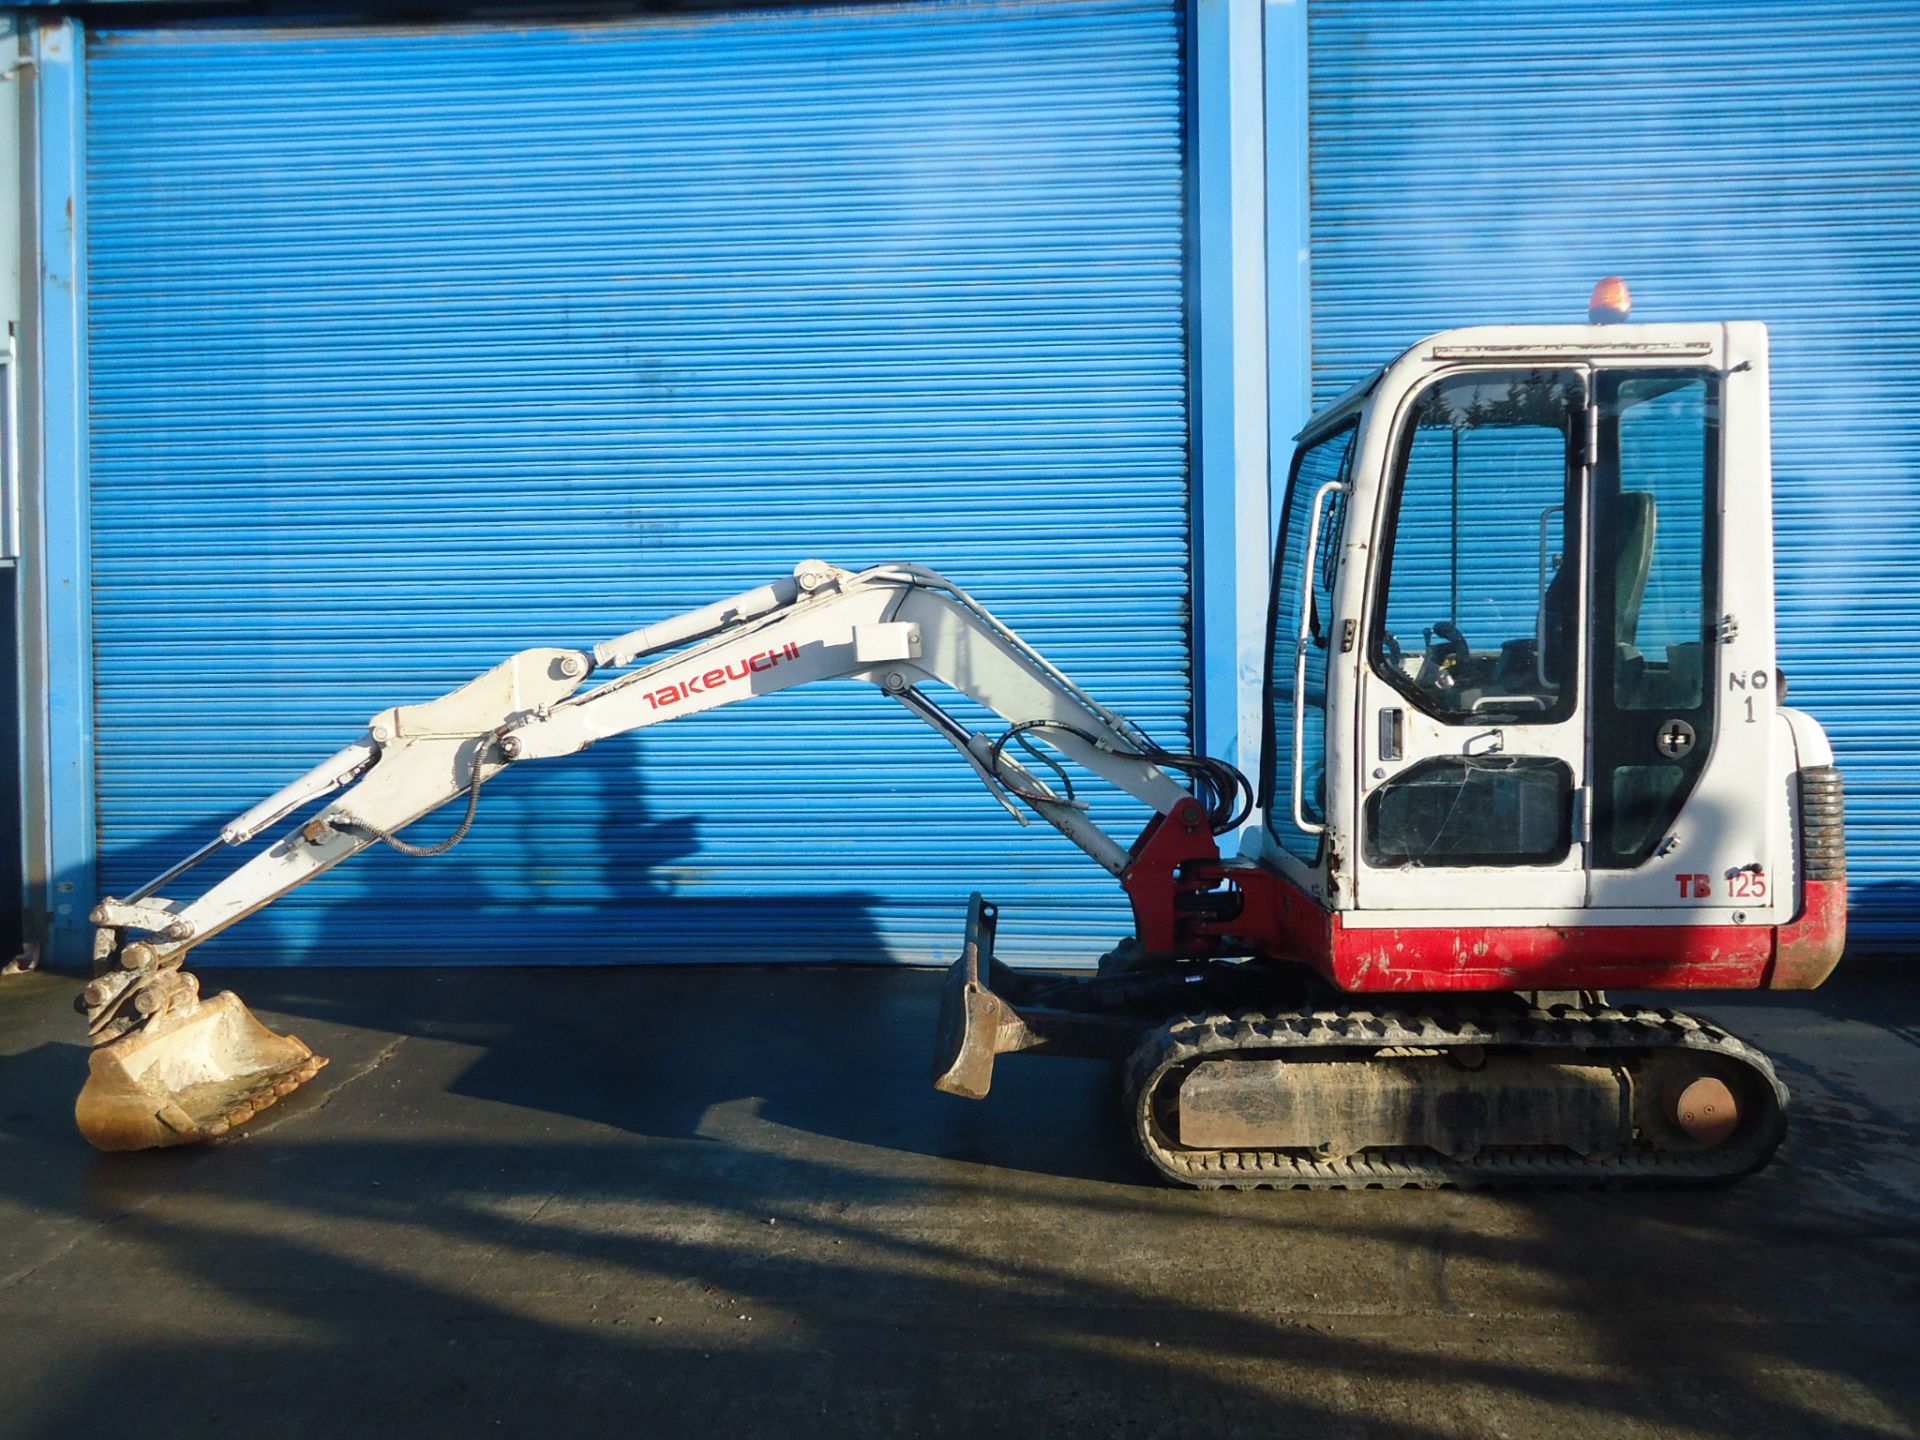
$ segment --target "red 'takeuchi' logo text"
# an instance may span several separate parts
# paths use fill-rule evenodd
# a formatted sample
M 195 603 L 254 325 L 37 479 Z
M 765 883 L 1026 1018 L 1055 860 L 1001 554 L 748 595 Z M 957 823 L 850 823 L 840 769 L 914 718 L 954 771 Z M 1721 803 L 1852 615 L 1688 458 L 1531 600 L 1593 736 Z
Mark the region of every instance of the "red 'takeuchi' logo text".
M 689 680 L 657 689 L 647 695 L 650 708 L 658 709 L 684 702 L 693 696 L 716 689 L 730 681 L 746 679 L 751 673 L 764 672 L 785 661 L 799 658 L 799 650 L 796 644 L 789 642 L 779 649 L 763 652 L 740 662 L 711 670 Z

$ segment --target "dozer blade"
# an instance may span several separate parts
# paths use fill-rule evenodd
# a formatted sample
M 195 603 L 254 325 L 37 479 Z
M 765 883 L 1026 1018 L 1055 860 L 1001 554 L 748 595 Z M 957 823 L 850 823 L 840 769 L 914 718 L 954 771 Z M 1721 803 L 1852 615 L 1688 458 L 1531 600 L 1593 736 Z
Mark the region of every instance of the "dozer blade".
M 997 908 L 977 893 L 971 896 L 963 954 L 949 970 L 943 994 L 935 1044 L 933 1082 L 936 1089 L 969 1099 L 982 1099 L 989 1093 L 996 1054 L 1026 1048 L 1031 1041 L 1018 1013 L 989 988 L 986 979 L 993 961 Z
M 933 1084 L 937 1090 L 971 1099 L 983 1099 L 989 1092 L 1003 1014 L 998 999 L 977 982 L 967 979 L 957 965 L 949 975 L 943 994 L 935 1047 Z
M 276 1033 L 260 1022 L 232 991 L 193 1001 L 170 1009 L 130 1033 L 92 1051 L 89 1077 L 76 1102 L 76 1123 L 87 1140 L 102 1151 L 125 1151 L 180 1145 L 222 1136 L 299 1087 L 327 1063 L 297 1038 Z

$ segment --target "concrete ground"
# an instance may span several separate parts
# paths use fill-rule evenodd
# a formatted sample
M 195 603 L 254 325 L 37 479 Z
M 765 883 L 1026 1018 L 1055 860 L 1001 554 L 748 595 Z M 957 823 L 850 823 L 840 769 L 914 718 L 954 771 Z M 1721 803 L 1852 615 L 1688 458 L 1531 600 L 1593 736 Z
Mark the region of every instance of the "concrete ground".
M 984 1104 L 937 1095 L 926 1084 L 938 976 L 908 971 L 629 969 L 501 972 L 255 972 L 229 978 L 265 1017 L 334 1057 L 317 1082 L 230 1141 L 185 1151 L 103 1157 L 83 1146 L 67 1113 L 83 1071 L 67 977 L 0 980 L 0 1435 L 224 1436 L 527 1435 L 1262 1437 L 1877 1437 L 1920 1433 L 1920 983 L 1857 968 L 1810 997 L 1725 998 L 1697 1007 L 1771 1050 L 1794 1093 L 1790 1144 L 1766 1174 L 1711 1192 L 1204 1194 L 1162 1188 L 1128 1152 L 1109 1066 L 1010 1056 Z

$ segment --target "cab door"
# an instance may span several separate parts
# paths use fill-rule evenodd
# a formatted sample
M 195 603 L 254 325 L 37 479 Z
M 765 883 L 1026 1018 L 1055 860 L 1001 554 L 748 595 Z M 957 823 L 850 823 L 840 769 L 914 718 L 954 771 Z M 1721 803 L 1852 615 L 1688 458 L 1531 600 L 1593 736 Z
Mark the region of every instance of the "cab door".
M 1403 401 L 1393 424 L 1358 684 L 1355 889 L 1357 907 L 1412 919 L 1421 911 L 1500 910 L 1568 914 L 1587 900 L 1587 746 L 1583 691 L 1587 566 L 1582 563 L 1589 464 L 1591 371 L 1570 365 L 1464 369 L 1436 374 Z

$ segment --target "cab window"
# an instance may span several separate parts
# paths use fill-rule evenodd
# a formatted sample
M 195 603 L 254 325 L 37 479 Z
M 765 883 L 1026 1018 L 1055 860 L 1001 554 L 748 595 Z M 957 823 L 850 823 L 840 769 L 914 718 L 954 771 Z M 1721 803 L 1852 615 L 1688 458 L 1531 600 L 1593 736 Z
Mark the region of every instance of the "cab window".
M 1465 373 L 1437 380 L 1417 398 L 1399 441 L 1382 592 L 1370 643 L 1373 667 L 1422 710 L 1447 722 L 1520 724 L 1561 720 L 1571 713 L 1575 693 L 1579 550 L 1578 485 L 1585 398 L 1580 374 L 1571 371 L 1531 370 Z
M 1594 867 L 1628 869 L 1647 861 L 1677 817 L 1708 758 L 1715 717 L 1710 639 L 1717 610 L 1718 546 L 1713 517 L 1718 506 L 1720 406 L 1718 378 L 1702 371 L 1601 374 L 1597 383 L 1598 426 L 1594 483 L 1593 665 Z
M 1292 804 L 1295 745 L 1295 707 L 1301 669 L 1296 651 L 1305 583 L 1308 643 L 1305 655 L 1304 718 L 1297 758 L 1302 769 L 1304 813 L 1311 822 L 1325 823 L 1326 698 L 1333 629 L 1331 602 L 1345 512 L 1344 496 L 1337 495 L 1323 508 L 1312 577 L 1305 576 L 1314 495 L 1328 482 L 1348 479 L 1357 428 L 1350 424 L 1298 450 L 1282 515 L 1269 616 L 1270 652 L 1265 754 L 1269 758 L 1262 789 L 1269 830 L 1285 851 L 1310 864 L 1318 857 L 1321 837 L 1294 824 Z

